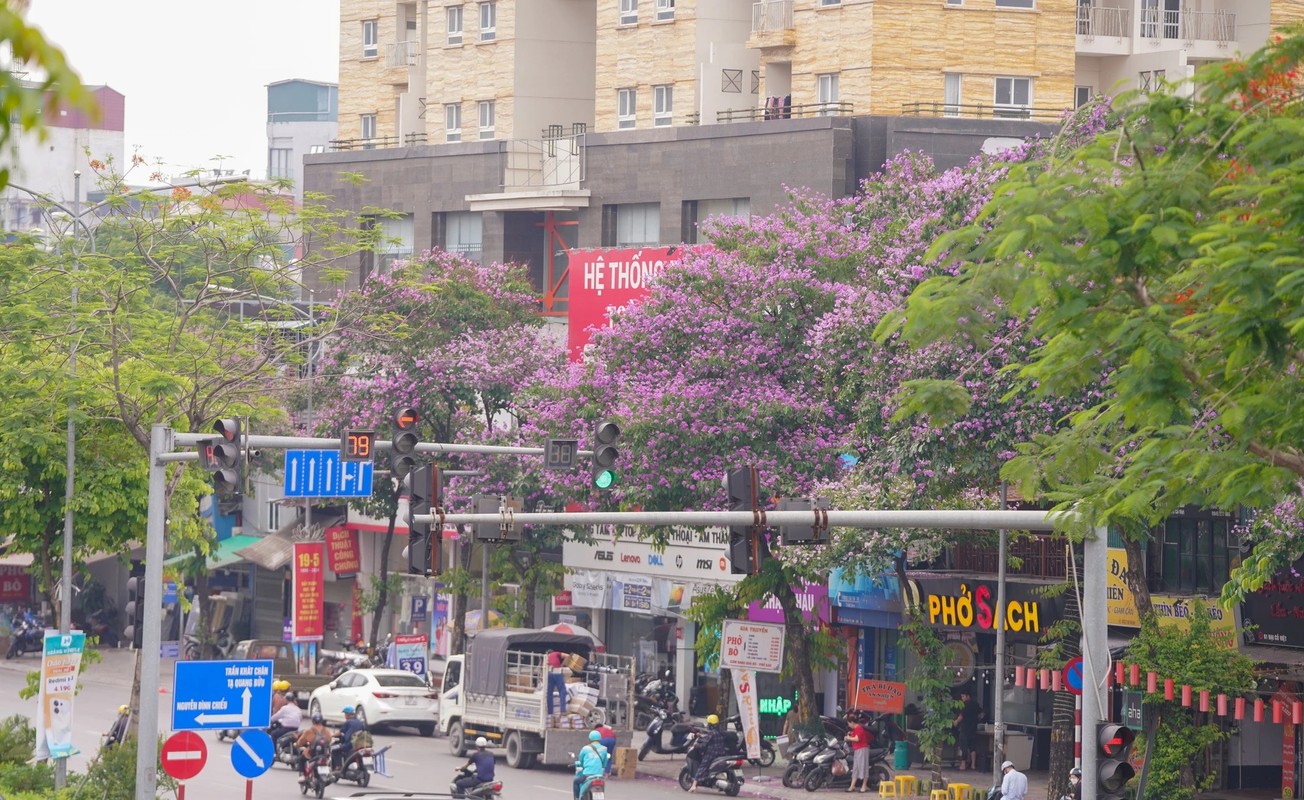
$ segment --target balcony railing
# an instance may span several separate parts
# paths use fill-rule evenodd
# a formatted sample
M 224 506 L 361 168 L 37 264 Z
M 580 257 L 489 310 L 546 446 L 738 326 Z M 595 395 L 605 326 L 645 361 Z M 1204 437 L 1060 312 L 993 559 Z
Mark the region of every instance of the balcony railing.
M 950 117 L 965 118 L 1038 120 L 1058 122 L 1063 119 L 1066 109 L 1040 108 L 1020 106 L 1006 106 L 979 104 L 955 104 L 940 102 L 915 102 L 902 105 L 902 115 L 911 116 Z
M 386 66 L 390 68 L 397 68 L 417 66 L 420 56 L 420 46 L 418 41 L 401 41 L 386 45 Z
M 405 146 L 414 146 L 426 144 L 426 133 L 410 133 L 402 136 L 391 136 L 349 139 L 338 139 L 329 141 L 329 150 L 334 151 L 366 150 Z
M 551 130 L 541 139 L 518 139 L 501 142 L 502 184 L 504 191 L 529 188 L 576 187 L 585 180 L 585 153 L 584 126 L 579 125 L 570 133 L 555 133 Z
M 792 30 L 794 26 L 793 17 L 793 0 L 761 0 L 753 4 L 752 34 L 758 34 Z
M 1186 10 L 1174 11 L 1150 8 L 1141 10 L 1141 34 L 1142 38 L 1193 41 L 1211 41 L 1223 43 L 1236 41 L 1236 16 L 1234 12 L 1222 11 L 1199 12 Z
M 1064 540 L 1041 536 L 1030 539 L 1012 537 L 1008 544 L 1008 554 L 1013 559 L 1018 559 L 1017 566 L 1007 564 L 1008 575 L 1053 579 L 1067 577 L 1067 563 Z M 953 549 L 950 566 L 954 569 L 978 573 L 997 574 L 999 567 L 999 552 L 996 547 L 973 544 L 956 544 Z
M 716 113 L 716 122 L 721 123 L 756 121 L 802 117 L 833 116 L 851 115 L 855 109 L 850 101 L 838 101 L 822 103 L 800 104 L 767 103 L 765 107 L 755 108 L 722 110 Z M 781 98 L 769 98 L 774 101 Z
M 1132 34 L 1130 23 L 1130 9 L 1098 6 L 1096 5 L 1086 6 L 1078 5 L 1077 10 L 1077 35 L 1100 37 L 1129 38 Z

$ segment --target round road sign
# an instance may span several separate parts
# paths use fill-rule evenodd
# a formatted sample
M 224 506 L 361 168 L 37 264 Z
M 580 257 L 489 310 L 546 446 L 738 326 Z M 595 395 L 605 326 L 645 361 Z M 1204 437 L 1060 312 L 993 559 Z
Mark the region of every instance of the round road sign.
M 1063 681 L 1066 688 L 1070 693 L 1077 695 L 1083 694 L 1084 678 L 1083 665 L 1083 661 L 1081 657 L 1075 657 L 1066 664 L 1063 670 Z
M 237 773 L 246 778 L 251 779 L 259 777 L 269 769 L 274 760 L 274 744 L 270 736 L 262 730 L 252 729 L 243 732 L 237 737 L 231 750 L 232 763 Z
M 206 744 L 200 736 L 190 731 L 182 731 L 174 734 L 164 743 L 160 757 L 164 771 L 173 778 L 179 781 L 184 781 L 196 777 L 205 765 L 207 756 Z

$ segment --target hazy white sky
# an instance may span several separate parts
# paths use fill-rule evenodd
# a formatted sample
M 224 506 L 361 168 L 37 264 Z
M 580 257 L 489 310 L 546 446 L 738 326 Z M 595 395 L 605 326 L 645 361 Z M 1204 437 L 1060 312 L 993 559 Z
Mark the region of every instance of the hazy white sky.
M 163 160 L 165 174 L 218 166 L 213 158 L 223 155 L 222 166 L 263 178 L 266 171 L 266 84 L 292 78 L 337 82 L 339 0 L 222 0 L 210 3 L 197 0 L 32 0 L 26 19 L 62 48 L 85 84 L 106 84 L 125 95 L 125 149 L 128 160 L 135 148 L 149 161 Z

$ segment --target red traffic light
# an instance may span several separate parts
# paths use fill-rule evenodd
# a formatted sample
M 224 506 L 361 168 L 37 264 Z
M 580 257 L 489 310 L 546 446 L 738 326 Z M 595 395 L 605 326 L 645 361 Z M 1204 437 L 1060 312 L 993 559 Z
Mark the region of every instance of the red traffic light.
M 393 418 L 394 425 L 398 430 L 405 431 L 414 429 L 420 420 L 420 415 L 416 408 L 407 407 L 402 409 L 395 414 Z
M 212 429 L 221 436 L 225 441 L 239 443 L 241 431 L 241 426 L 239 420 L 232 418 L 222 418 L 215 421 Z
M 1123 725 L 1107 724 L 1100 727 L 1098 740 L 1101 753 L 1106 757 L 1115 758 L 1126 752 L 1135 739 L 1135 732 L 1130 728 Z

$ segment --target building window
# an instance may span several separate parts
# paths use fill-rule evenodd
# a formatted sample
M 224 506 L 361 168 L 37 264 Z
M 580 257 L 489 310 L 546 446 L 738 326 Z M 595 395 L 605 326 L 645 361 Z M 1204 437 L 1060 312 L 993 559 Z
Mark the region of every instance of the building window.
M 961 115 L 962 91 L 962 75 L 957 73 L 945 73 L 944 78 L 944 103 L 943 112 L 944 116 L 956 117 Z
M 624 25 L 638 24 L 638 0 L 620 0 L 619 13 L 619 24 Z
M 294 173 L 292 160 L 293 150 L 289 148 L 269 148 L 268 179 L 294 179 Z
M 604 246 L 627 247 L 656 246 L 660 240 L 659 203 L 646 203 L 642 204 L 624 204 L 604 207 Z
M 488 139 L 493 139 L 495 135 L 495 101 L 480 101 L 478 105 L 479 138 L 483 140 Z
M 834 74 L 817 75 L 817 103 L 823 106 L 818 113 L 822 116 L 829 116 L 836 115 L 838 111 L 839 93 L 839 76 Z
M 1152 584 L 1156 592 L 1217 593 L 1228 580 L 1230 564 L 1234 561 L 1235 536 L 1231 535 L 1231 528 L 1235 521 L 1231 515 L 1188 509 L 1186 513 L 1175 515 L 1166 520 L 1162 532 L 1156 531 L 1154 540 L 1158 547 L 1158 566 L 1151 565 Z M 1156 555 L 1152 544 L 1150 556 Z
M 660 21 L 664 21 L 673 20 L 675 16 L 675 0 L 656 0 L 656 18 Z
M 1026 118 L 1030 115 L 1028 109 L 1031 105 L 1031 78 L 996 77 L 995 82 L 994 103 L 996 116 Z
M 281 507 L 279 501 L 269 501 L 267 504 L 267 517 L 266 530 L 271 531 L 279 530 L 281 526 Z
M 1075 99 L 1074 104 L 1075 108 L 1081 107 L 1088 104 L 1094 95 L 1093 87 L 1087 86 L 1076 86 L 1074 92 Z
M 1030 9 L 1035 8 L 1035 0 L 995 0 L 995 4 L 997 8 L 1007 8 Z
M 483 2 L 479 4 L 480 24 L 480 41 L 494 41 L 496 38 L 496 2 Z
M 698 224 L 708 219 L 724 217 L 740 219 L 746 221 L 750 216 L 750 198 L 725 198 L 685 201 L 683 217 L 684 225 L 682 238 L 685 242 L 696 243 L 700 241 Z
M 459 254 L 478 263 L 483 263 L 483 218 L 480 212 L 447 212 L 442 215 L 444 233 L 441 245 L 446 251 Z
M 841 5 L 841 0 L 819 0 L 819 6 L 824 7 L 836 6 Z
M 461 142 L 461 105 L 456 103 L 445 105 L 446 142 Z
M 741 93 L 743 71 L 739 69 L 730 69 L 724 68 L 722 71 L 722 80 L 721 91 L 725 93 Z
M 654 99 L 654 126 L 668 126 L 673 124 L 673 85 L 659 85 L 653 87 Z
M 760 88 L 760 69 L 751 70 L 750 94 L 759 94 Z
M 462 43 L 463 27 L 463 10 L 462 6 L 451 6 L 446 9 L 447 29 L 447 34 L 446 41 L 447 45 L 458 45 Z
M 618 90 L 618 128 L 624 129 L 636 127 L 636 89 L 630 88 Z
M 381 273 L 389 273 L 395 261 L 405 261 L 411 258 L 413 251 L 414 234 L 413 229 L 413 214 L 401 214 L 393 217 L 376 217 L 375 225 L 380 231 L 376 251 L 378 265 Z
M 365 114 L 360 116 L 360 138 L 366 140 L 376 139 L 377 134 L 377 123 L 376 114 Z
M 362 54 L 363 58 L 373 58 L 378 56 L 378 21 L 374 19 L 362 21 Z

